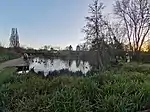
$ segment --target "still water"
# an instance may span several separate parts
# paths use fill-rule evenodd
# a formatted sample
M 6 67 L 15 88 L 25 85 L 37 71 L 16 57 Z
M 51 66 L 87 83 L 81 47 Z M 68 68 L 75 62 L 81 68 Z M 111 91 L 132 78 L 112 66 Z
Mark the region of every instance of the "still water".
M 36 73 L 43 72 L 43 73 L 45 76 L 50 75 L 50 73 L 56 72 L 57 70 L 57 72 L 66 71 L 72 73 L 82 73 L 82 75 L 86 75 L 91 69 L 92 68 L 89 63 L 81 60 L 69 60 L 53 59 L 49 59 L 39 58 L 35 58 L 31 60 L 30 59 L 30 64 L 29 68 L 31 69 L 34 68 L 34 70 Z

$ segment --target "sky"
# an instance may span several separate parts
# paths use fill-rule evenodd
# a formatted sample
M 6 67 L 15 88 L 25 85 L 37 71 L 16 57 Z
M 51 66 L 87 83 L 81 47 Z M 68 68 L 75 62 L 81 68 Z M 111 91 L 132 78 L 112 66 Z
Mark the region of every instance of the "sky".
M 84 35 L 81 31 L 83 27 L 85 24 L 85 18 L 88 14 L 88 5 L 92 3 L 92 0 L 0 0 L 0 41 L 3 45 L 8 46 L 9 44 L 9 40 L 11 32 L 11 28 L 17 28 L 21 45 L 30 47 L 39 48 L 45 45 L 60 46 L 61 48 L 65 48 L 67 46 L 71 44 L 74 48 L 77 44 L 81 43 L 84 39 Z M 106 13 L 107 13 L 111 12 L 112 8 L 113 0 L 101 0 L 104 4 L 106 7 L 104 11 Z

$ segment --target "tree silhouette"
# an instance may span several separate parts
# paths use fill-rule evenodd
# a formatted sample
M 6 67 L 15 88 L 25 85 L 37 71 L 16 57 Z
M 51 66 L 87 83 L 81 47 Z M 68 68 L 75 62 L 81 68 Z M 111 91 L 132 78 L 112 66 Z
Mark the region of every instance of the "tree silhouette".
M 99 2 L 99 0 L 95 0 L 93 4 L 89 5 L 89 10 L 90 10 L 89 12 L 90 16 L 86 17 L 87 24 L 86 25 L 83 30 L 84 31 L 86 35 L 86 40 L 89 41 L 87 42 L 91 44 L 92 47 L 94 43 L 95 49 L 97 52 L 97 58 L 99 69 L 103 69 L 104 67 L 103 63 L 102 62 L 102 57 L 101 55 L 103 51 L 102 47 L 104 42 L 104 35 L 102 31 L 104 24 L 103 20 L 102 11 L 104 8 L 104 7 L 103 3 Z
M 73 49 L 71 45 L 69 47 L 69 51 L 72 51 Z
M 80 46 L 78 44 L 76 47 L 76 51 L 80 51 Z

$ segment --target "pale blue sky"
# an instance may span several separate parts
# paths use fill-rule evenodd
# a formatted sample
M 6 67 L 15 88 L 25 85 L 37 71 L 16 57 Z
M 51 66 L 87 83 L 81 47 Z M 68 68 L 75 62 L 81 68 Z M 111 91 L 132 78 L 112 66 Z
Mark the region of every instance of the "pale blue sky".
M 6 46 L 8 46 L 11 29 L 12 27 L 18 28 L 18 29 L 20 40 L 21 45 L 26 45 L 32 47 L 38 48 L 44 45 L 48 45 L 59 46 L 63 48 L 68 45 L 71 44 L 74 46 L 83 41 L 84 35 L 81 31 L 85 23 L 85 21 L 84 17 L 87 16 L 88 8 L 88 4 L 92 3 L 92 0 L 0 0 L 0 41 Z M 105 6 L 107 6 L 105 10 L 106 13 L 111 11 L 112 7 L 113 0 L 102 0 Z

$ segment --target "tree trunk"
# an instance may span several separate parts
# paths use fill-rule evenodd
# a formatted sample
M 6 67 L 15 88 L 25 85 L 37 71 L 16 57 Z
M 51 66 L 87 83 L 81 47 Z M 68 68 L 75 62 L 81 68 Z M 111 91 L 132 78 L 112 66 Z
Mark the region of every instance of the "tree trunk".
M 99 71 L 103 70 L 104 68 L 101 57 L 101 56 L 99 48 L 97 52 L 98 62 L 98 67 Z

